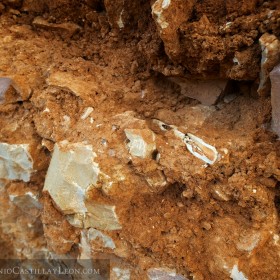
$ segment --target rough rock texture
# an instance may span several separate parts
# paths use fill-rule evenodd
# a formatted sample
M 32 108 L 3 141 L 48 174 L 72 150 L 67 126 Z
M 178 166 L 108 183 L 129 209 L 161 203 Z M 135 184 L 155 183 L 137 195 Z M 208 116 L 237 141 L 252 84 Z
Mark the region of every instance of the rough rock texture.
M 280 37 L 279 1 L 243 1 L 119 0 L 115 1 L 83 0 L 5 0 L 0 3 L 0 252 L 1 258 L 56 258 L 74 259 L 82 265 L 82 259 L 109 259 L 112 280 L 185 279 L 205 280 L 230 279 L 279 280 L 280 246 L 280 144 L 276 134 L 266 129 L 271 121 L 271 105 L 275 109 L 275 101 L 271 103 L 269 73 L 278 62 L 279 53 L 274 44 Z M 256 90 L 265 84 L 265 93 Z M 225 90 L 227 84 L 231 84 L 230 91 Z
M 279 138 L 280 136 L 280 65 L 277 65 L 270 74 L 271 84 L 272 84 L 271 89 L 271 94 L 272 112 L 272 128 L 277 134 Z

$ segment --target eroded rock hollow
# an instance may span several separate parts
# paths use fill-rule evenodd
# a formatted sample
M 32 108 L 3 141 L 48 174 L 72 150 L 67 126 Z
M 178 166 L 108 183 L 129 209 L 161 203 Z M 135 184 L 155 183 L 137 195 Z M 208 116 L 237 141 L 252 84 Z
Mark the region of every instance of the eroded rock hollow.
M 280 5 L 278 0 L 225 1 L 221 0 L 150 0 L 1 0 L 0 6 L 0 245 L 1 269 L 9 265 L 9 259 L 22 259 L 21 267 L 38 268 L 50 268 L 54 260 L 65 266 L 64 260 L 72 261 L 68 268 L 74 266 L 94 268 L 92 262 L 85 264 L 83 260 L 107 260 L 107 271 L 95 276 L 70 275 L 68 279 L 157 280 L 215 280 L 219 279 L 248 280 L 280 280 L 280 159 Z M 45 263 L 38 264 L 37 259 L 43 259 Z M 28 266 L 24 260 L 34 260 Z

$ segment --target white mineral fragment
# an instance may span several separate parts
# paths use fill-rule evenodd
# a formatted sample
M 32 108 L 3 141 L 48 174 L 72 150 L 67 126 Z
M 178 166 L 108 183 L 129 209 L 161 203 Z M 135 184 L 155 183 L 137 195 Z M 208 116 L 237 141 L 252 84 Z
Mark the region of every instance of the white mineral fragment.
M 235 266 L 232 268 L 231 274 L 230 276 L 232 280 L 248 280 L 248 278 L 246 278 L 244 274 L 240 271 L 239 270 L 237 265 L 233 265 Z
M 122 226 L 120 225 L 118 217 L 116 213 L 116 207 L 114 206 L 102 204 L 94 203 L 89 203 L 91 204 L 87 204 L 87 208 L 88 212 L 86 215 L 84 222 L 84 227 L 86 228 L 91 227 L 103 230 L 118 230 L 122 228 Z
M 148 279 L 151 280 L 186 280 L 188 279 L 179 274 L 177 274 L 175 270 L 167 268 L 163 268 L 152 268 L 148 269 Z
M 127 144 L 129 151 L 132 156 L 143 158 L 151 157 L 153 152 L 156 150 L 155 137 L 155 135 L 151 130 L 147 129 L 125 129 L 125 132 L 126 136 L 129 141 L 129 143 Z
M 44 190 L 49 192 L 52 198 L 58 206 L 65 214 L 82 213 L 86 213 L 87 209 L 84 201 L 87 188 L 92 185 L 96 184 L 100 170 L 97 163 L 93 162 L 96 155 L 92 150 L 92 146 L 81 143 L 77 143 L 71 144 L 67 141 L 63 141 L 55 145 L 53 154 L 49 168 L 45 179 Z
M 62 141 L 62 142 L 55 144 L 53 155 L 47 174 L 44 186 L 44 190 L 48 192 L 61 211 L 65 214 L 69 223 L 76 227 L 85 228 L 92 227 L 103 230 L 115 230 L 121 228 L 114 205 L 101 204 L 91 201 L 87 201 L 87 191 L 96 186 L 102 178 L 105 178 L 104 174 L 100 171 L 98 164 L 93 160 L 96 156 L 92 149 L 92 145 L 87 145 L 83 143 L 70 143 L 67 141 Z
M 28 182 L 33 171 L 33 160 L 29 152 L 29 144 L 14 144 L 0 143 L 0 179 L 15 180 L 23 180 L 24 182 Z

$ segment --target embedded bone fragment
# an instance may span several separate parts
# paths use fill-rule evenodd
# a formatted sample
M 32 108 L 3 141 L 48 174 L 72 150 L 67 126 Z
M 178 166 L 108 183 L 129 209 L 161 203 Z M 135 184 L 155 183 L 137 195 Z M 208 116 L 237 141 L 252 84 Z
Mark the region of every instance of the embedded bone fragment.
M 271 95 L 272 113 L 272 128 L 278 136 L 279 138 L 280 136 L 280 64 L 273 69 L 274 70 L 270 73 L 271 85 Z
M 89 115 L 93 112 L 93 108 L 91 107 L 87 107 L 81 117 L 82 120 L 84 120 L 89 116 L 91 116 Z
M 80 213 L 86 213 L 87 209 L 84 202 L 86 190 L 90 185 L 96 184 L 100 170 L 98 166 L 94 161 L 96 155 L 92 150 L 92 146 L 81 143 L 77 143 L 71 144 L 67 141 L 63 141 L 55 145 L 53 155 L 47 174 L 44 187 L 44 190 L 48 191 L 54 201 L 65 214 Z
M 28 182 L 33 171 L 33 161 L 31 156 L 29 152 L 29 144 L 14 144 L 0 143 L 0 179 L 15 180 L 23 180 L 24 182 Z
M 193 155 L 209 164 L 213 164 L 217 159 L 218 157 L 218 153 L 215 147 L 212 146 L 206 143 L 201 139 L 193 134 L 187 133 L 186 136 L 183 141 L 186 145 L 188 149 Z
M 155 135 L 151 130 L 147 129 L 125 129 L 125 133 L 127 138 L 128 138 L 129 142 L 127 145 L 130 153 L 133 156 L 143 158 L 151 157 L 152 153 L 156 150 L 155 137 Z

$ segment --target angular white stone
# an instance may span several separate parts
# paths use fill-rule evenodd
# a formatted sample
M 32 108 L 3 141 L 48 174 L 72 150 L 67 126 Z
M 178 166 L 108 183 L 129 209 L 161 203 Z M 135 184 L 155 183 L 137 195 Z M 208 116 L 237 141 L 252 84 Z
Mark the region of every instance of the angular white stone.
M 129 142 L 127 145 L 129 149 L 130 154 L 133 156 L 143 158 L 150 157 L 152 154 L 156 149 L 155 139 L 155 135 L 151 130 L 147 129 L 125 129 L 125 133 L 127 138 L 128 138 Z
M 177 275 L 175 270 L 167 268 L 152 268 L 148 269 L 148 276 L 149 280 L 188 280 L 183 276 L 178 274 Z
M 258 92 L 261 95 L 268 93 L 269 89 L 269 73 L 278 62 L 279 64 L 280 54 L 280 42 L 275 35 L 274 35 L 266 33 L 260 37 L 259 41 L 262 51 L 261 66 L 260 77 L 260 81 L 259 85 Z
M 87 204 L 87 208 L 88 212 L 85 218 L 84 223 L 84 227 L 86 228 L 91 227 L 103 230 L 118 230 L 122 228 L 122 227 L 119 222 L 117 215 L 115 211 L 115 206 L 101 204 L 93 203 L 89 203 L 91 204 Z
M 130 280 L 130 271 L 129 269 L 125 269 L 117 267 L 113 267 L 112 269 L 111 276 L 111 280 Z
M 248 280 L 242 272 L 240 272 L 237 265 L 234 265 L 232 269 L 230 277 L 233 279 L 231 280 Z
M 63 141 L 55 145 L 52 158 L 45 181 L 44 190 L 49 192 L 52 198 L 55 202 L 65 214 L 71 214 L 76 213 L 85 214 L 87 211 L 84 201 L 87 188 L 96 184 L 100 170 L 98 166 L 94 161 L 96 155 L 92 150 L 92 146 L 81 143 L 77 143 L 71 144 L 67 141 Z
M 28 182 L 33 171 L 33 160 L 29 152 L 29 144 L 14 144 L 0 143 L 0 179 L 15 180 L 23 180 L 24 182 Z
M 97 240 L 101 241 L 102 245 L 104 248 L 115 249 L 116 247 L 114 242 L 111 237 L 110 237 L 106 235 L 100 231 L 93 228 L 89 228 L 88 231 L 88 241 Z
M 93 227 L 104 230 L 115 230 L 122 229 L 115 211 L 115 206 L 90 202 L 86 202 L 86 192 L 98 184 L 98 180 L 107 177 L 100 170 L 98 164 L 93 161 L 96 155 L 93 151 L 91 145 L 86 145 L 82 143 L 73 143 L 71 144 L 67 141 L 63 141 L 55 145 L 53 155 L 46 177 L 44 187 L 44 191 L 48 191 L 52 198 L 64 214 L 69 214 L 66 217 L 70 224 L 76 227 L 85 228 Z

